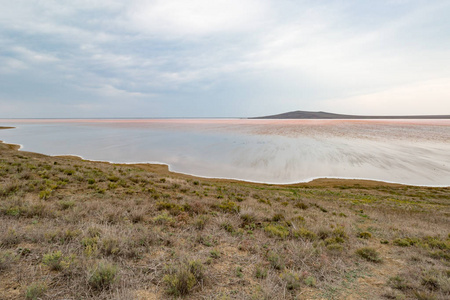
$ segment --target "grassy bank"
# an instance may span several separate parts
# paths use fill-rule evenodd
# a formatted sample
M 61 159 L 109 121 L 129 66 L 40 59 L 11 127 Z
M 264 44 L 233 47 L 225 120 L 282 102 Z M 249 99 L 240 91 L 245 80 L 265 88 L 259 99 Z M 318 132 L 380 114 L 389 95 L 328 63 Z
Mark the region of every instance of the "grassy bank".
M 188 299 L 447 299 L 450 295 L 450 189 L 405 186 L 372 182 L 333 180 L 290 186 L 264 185 L 222 180 L 204 179 L 171 173 L 163 166 L 136 166 L 91 162 L 69 157 L 54 157 L 18 151 L 15 147 L 0 143 L 0 299 L 158 299 L 182 297 Z

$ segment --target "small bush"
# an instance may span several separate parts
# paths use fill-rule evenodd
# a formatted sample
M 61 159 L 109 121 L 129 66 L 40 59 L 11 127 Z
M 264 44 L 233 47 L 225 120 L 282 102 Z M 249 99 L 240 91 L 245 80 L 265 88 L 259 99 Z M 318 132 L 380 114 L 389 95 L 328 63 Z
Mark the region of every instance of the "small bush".
M 230 233 L 234 233 L 234 231 L 235 231 L 233 226 L 228 222 L 224 222 L 226 223 L 223 223 L 220 225 L 221 227 L 222 228 L 228 232 Z
M 332 235 L 335 237 L 340 238 L 346 240 L 348 239 L 348 236 L 344 229 L 345 228 L 339 227 L 334 230 L 333 229 Z
M 236 202 L 230 201 L 224 201 L 218 205 L 217 206 L 218 208 L 224 212 L 233 213 L 239 213 L 240 209 L 240 206 L 235 203 Z
M 72 176 L 75 172 L 75 171 L 71 169 L 68 169 L 64 170 L 64 173 L 69 176 Z
M 311 287 L 315 287 L 317 284 L 315 277 L 311 276 L 309 276 L 304 279 L 305 286 L 306 285 Z
M 91 272 L 91 274 L 88 279 L 90 286 L 95 289 L 100 290 L 108 289 L 112 285 L 116 279 L 118 271 L 117 267 L 111 263 L 103 262 L 99 262 Z
M 73 201 L 60 201 L 60 205 L 61 209 L 66 210 L 71 208 L 75 206 L 75 202 Z
M 282 258 L 277 254 L 273 252 L 271 252 L 268 254 L 268 258 L 267 258 L 271 265 L 274 269 L 280 270 L 284 269 L 285 266 Z
M 402 247 L 406 247 L 411 246 L 410 242 L 408 240 L 404 239 L 396 239 L 393 241 L 394 245 Z
M 204 278 L 203 270 L 203 266 L 200 262 L 196 261 L 191 261 L 191 262 L 183 264 L 178 267 L 171 270 L 171 274 L 168 274 L 164 276 L 163 280 L 166 285 L 167 289 L 166 291 L 167 293 L 176 297 L 187 295 L 193 288 L 196 284 Z
M 206 224 L 209 219 L 207 216 L 203 215 L 201 215 L 195 219 L 195 225 L 196 229 L 201 230 L 203 230 L 205 228 Z
M 25 298 L 31 300 L 37 300 L 43 296 L 47 290 L 47 286 L 45 283 L 39 282 L 35 282 L 37 283 L 32 283 L 31 285 L 27 287 L 26 292 Z
M 343 238 L 339 237 L 333 237 L 325 239 L 325 245 L 336 244 L 340 244 L 345 243 L 345 240 Z
M 309 206 L 302 202 L 298 202 L 296 203 L 295 203 L 294 207 L 304 210 L 306 210 L 308 207 Z
M 220 258 L 221 254 L 219 250 L 215 249 L 211 251 L 210 250 L 210 254 L 211 258 L 217 259 Z
M 447 261 L 450 261 L 450 253 L 442 250 L 438 250 L 434 251 L 430 251 L 429 253 L 430 257 L 437 259 L 443 259 Z
M 39 193 L 39 198 L 45 200 L 49 198 L 51 194 L 52 191 L 50 190 L 44 190 Z
M 284 220 L 285 218 L 283 214 L 279 213 L 275 214 L 272 218 L 272 221 L 275 222 L 279 222 Z
M 283 274 L 282 277 L 286 284 L 286 288 L 289 290 L 296 290 L 300 288 L 300 279 L 298 275 L 294 273 L 290 272 L 287 272 Z
M 247 214 L 242 214 L 240 217 L 242 221 L 241 227 L 247 227 L 245 226 L 255 227 L 256 218 L 253 214 L 245 213 Z
M 344 249 L 342 245 L 335 243 L 331 243 L 333 244 L 328 244 L 326 247 L 329 251 L 336 254 L 342 252 Z
M 173 217 L 169 216 L 167 212 L 163 212 L 163 213 L 157 216 L 153 219 L 156 224 L 165 225 L 173 225 L 175 221 L 174 221 Z
M 279 237 L 283 239 L 287 237 L 289 234 L 289 229 L 283 226 L 278 224 L 274 225 L 272 224 L 268 224 L 264 229 L 264 230 L 269 236 L 274 237 Z
M 59 271 L 63 268 L 61 263 L 63 259 L 63 257 L 61 251 L 54 251 L 56 252 L 49 253 L 44 255 L 42 260 L 43 264 L 49 267 L 50 267 L 51 270 Z
M 369 232 L 361 232 L 358 234 L 358 238 L 366 239 L 370 239 L 372 236 L 373 235 Z
M 427 245 L 431 248 L 433 249 L 437 248 L 443 250 L 449 250 L 450 248 L 450 240 L 444 241 L 439 239 L 439 237 L 427 237 L 423 238 L 423 243 Z
M 0 252 L 0 273 L 5 270 L 9 269 L 16 259 L 16 256 L 11 252 L 7 251 L 3 252 L 4 251 Z
M 256 278 L 261 279 L 265 279 L 267 276 L 268 272 L 267 268 L 265 268 L 261 266 L 257 265 L 259 266 L 256 266 L 255 275 Z
M 394 245 L 402 247 L 407 247 L 412 246 L 418 243 L 418 240 L 416 239 L 410 238 L 406 237 L 408 238 L 399 238 L 394 240 L 393 243 Z
M 395 276 L 390 278 L 389 277 L 388 283 L 391 287 L 400 290 L 405 290 L 409 289 L 409 286 L 406 280 L 403 278 L 399 276 Z
M 120 251 L 119 243 L 117 239 L 111 238 L 104 238 L 101 243 L 100 250 L 104 255 L 109 256 L 118 254 Z
M 299 229 L 292 232 L 292 235 L 296 238 L 300 238 L 308 240 L 313 241 L 317 239 L 317 235 L 315 233 L 304 228 L 299 228 Z
M 365 259 L 372 262 L 377 262 L 375 263 L 381 262 L 381 258 L 380 258 L 378 253 L 375 249 L 368 247 L 364 247 L 359 249 L 356 251 L 356 254 Z

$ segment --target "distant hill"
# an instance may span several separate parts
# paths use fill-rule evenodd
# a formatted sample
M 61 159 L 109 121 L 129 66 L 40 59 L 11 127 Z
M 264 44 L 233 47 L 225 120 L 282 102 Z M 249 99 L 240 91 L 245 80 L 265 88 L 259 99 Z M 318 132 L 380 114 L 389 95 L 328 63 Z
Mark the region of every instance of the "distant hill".
M 273 115 L 249 118 L 251 119 L 450 119 L 450 115 L 418 115 L 396 116 L 374 116 L 352 115 L 338 114 L 319 111 L 320 112 L 298 111 L 289 112 L 275 115 Z

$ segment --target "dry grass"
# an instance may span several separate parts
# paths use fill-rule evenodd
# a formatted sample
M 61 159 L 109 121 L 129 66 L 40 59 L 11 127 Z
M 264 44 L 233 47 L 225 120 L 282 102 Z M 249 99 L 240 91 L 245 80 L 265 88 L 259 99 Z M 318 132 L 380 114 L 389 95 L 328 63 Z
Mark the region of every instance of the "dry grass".
M 65 157 L 52 157 L 19 151 L 0 143 L 0 299 L 11 299 L 154 299 L 182 297 L 188 299 L 411 299 L 448 299 L 450 295 L 450 188 L 429 188 L 351 181 L 335 181 L 326 184 L 286 186 L 266 185 L 198 178 L 164 172 L 150 166 L 113 165 Z

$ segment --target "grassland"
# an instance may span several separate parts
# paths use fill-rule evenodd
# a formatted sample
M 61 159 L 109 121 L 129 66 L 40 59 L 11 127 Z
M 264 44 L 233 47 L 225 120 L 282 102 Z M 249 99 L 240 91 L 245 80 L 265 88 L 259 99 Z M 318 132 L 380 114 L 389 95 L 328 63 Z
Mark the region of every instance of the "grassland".
M 89 161 L 68 157 L 55 157 L 17 151 L 17 147 L 0 143 L 0 299 L 169 299 L 174 298 L 197 299 L 450 299 L 450 189 L 406 186 L 364 181 L 325 180 L 290 186 L 254 184 L 234 181 L 203 179 L 168 172 L 164 166 L 138 165 L 119 165 Z

